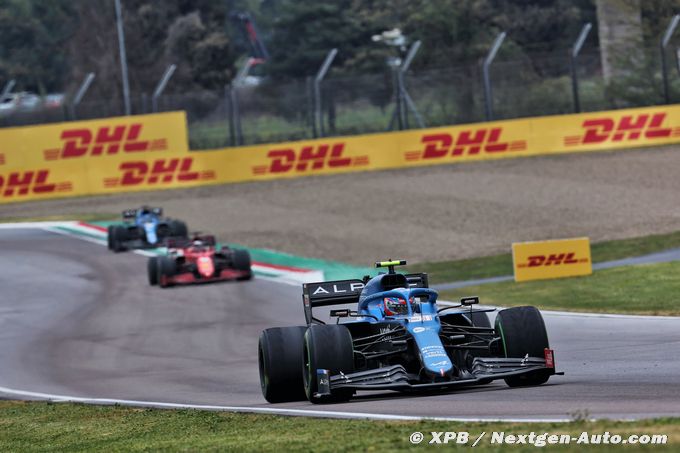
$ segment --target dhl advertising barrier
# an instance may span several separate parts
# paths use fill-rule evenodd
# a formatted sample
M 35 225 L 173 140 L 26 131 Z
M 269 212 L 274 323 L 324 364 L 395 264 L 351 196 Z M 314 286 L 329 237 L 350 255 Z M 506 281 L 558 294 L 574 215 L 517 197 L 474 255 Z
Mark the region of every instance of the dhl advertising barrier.
M 592 267 L 589 238 L 584 238 L 534 242 L 512 243 L 513 264 L 515 281 L 520 282 L 532 280 L 580 276 L 592 274 Z
M 191 152 L 188 147 L 185 113 L 179 112 L 7 129 L 0 129 L 0 203 L 46 198 L 169 188 L 368 170 L 374 170 L 550 154 L 631 148 L 680 142 L 680 106 L 661 106 L 648 108 L 522 119 L 407 131 L 332 138 Z

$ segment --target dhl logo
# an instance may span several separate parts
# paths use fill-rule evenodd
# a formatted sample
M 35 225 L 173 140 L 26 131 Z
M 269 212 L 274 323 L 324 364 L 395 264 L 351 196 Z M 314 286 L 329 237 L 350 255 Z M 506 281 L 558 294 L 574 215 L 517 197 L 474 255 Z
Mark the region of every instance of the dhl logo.
M 260 175 L 271 173 L 304 172 L 308 170 L 314 171 L 329 168 L 338 168 L 364 166 L 369 164 L 369 157 L 365 156 L 347 157 L 343 155 L 345 143 L 336 143 L 334 144 L 322 144 L 315 146 L 305 146 L 300 149 L 299 152 L 292 148 L 270 150 L 267 155 L 271 162 L 267 165 L 262 165 L 253 167 L 253 174 Z
M 525 150 L 527 146 L 526 140 L 520 140 L 507 142 L 501 141 L 502 127 L 482 128 L 474 130 L 465 130 L 459 133 L 455 139 L 453 135 L 444 133 L 424 135 L 421 140 L 424 145 L 424 149 L 405 152 L 406 161 L 412 161 L 424 159 L 437 159 L 449 156 L 454 157 L 466 155 L 476 155 L 480 153 L 496 153 Z
M 172 158 L 168 159 L 158 159 L 150 163 L 143 161 L 124 162 L 120 164 L 118 170 L 123 173 L 121 177 L 104 178 L 104 185 L 107 189 L 119 186 L 132 186 L 162 184 L 169 184 L 177 182 L 183 183 L 195 181 L 201 181 L 214 180 L 216 176 L 214 171 L 203 171 L 201 172 L 192 170 L 193 158 Z
M 68 182 L 54 183 L 48 182 L 49 176 L 49 170 L 44 170 L 12 172 L 6 175 L 0 175 L 0 192 L 3 198 L 7 198 L 15 196 L 26 196 L 32 194 L 45 194 L 57 192 L 64 192 L 72 190 L 72 183 Z
M 109 155 L 118 154 L 121 150 L 128 153 L 167 150 L 167 139 L 145 140 L 140 139 L 143 123 L 132 123 L 134 124 L 110 127 L 106 126 L 95 130 L 83 128 L 64 130 L 59 138 L 64 142 L 62 148 L 44 150 L 44 156 L 47 161 L 61 159 L 76 158 L 86 156 L 99 156 L 103 154 Z
M 528 256 L 528 262 L 524 263 L 520 263 L 517 267 L 522 268 L 529 268 L 545 266 L 554 266 L 574 264 L 582 263 L 586 263 L 590 260 L 587 258 L 576 258 L 574 253 L 559 253 L 561 254 L 540 255 Z
M 633 141 L 643 138 L 651 139 L 680 136 L 680 127 L 662 127 L 667 115 L 662 112 L 653 114 L 625 115 L 617 122 L 614 118 L 604 117 L 585 120 L 581 126 L 586 130 L 583 135 L 570 136 L 564 137 L 564 146 L 573 146 L 608 142 Z

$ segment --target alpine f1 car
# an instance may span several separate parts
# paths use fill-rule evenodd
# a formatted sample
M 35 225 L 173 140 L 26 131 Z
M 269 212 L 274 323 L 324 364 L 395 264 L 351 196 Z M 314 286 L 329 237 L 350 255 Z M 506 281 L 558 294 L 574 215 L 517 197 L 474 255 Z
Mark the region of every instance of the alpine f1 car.
M 348 401 L 358 390 L 434 391 L 484 384 L 502 378 L 511 387 L 541 385 L 556 373 L 553 350 L 549 346 L 545 325 L 538 309 L 528 306 L 503 309 L 496 316 L 495 325 L 491 327 L 487 313 L 494 310 L 473 308 L 480 300 L 476 297 L 464 298 L 457 304 L 441 307 L 437 305 L 437 292 L 429 288 L 427 274 L 401 274 L 394 271 L 396 265 L 405 265 L 405 261 L 376 262 L 376 267 L 387 267 L 389 271 L 372 278 L 366 277 L 362 280 L 344 280 L 304 284 L 302 297 L 307 326 L 264 329 L 259 339 L 258 358 L 262 393 L 267 401 L 273 403 L 307 399 L 313 403 Z M 344 308 L 330 310 L 330 316 L 338 320 L 333 324 L 326 324 L 314 316 L 313 308 L 341 304 L 359 304 L 356 310 Z
M 144 206 L 138 209 L 125 210 L 122 214 L 124 223 L 108 226 L 108 246 L 111 251 L 119 252 L 131 249 L 152 248 L 159 247 L 164 239 L 172 237 L 187 238 L 188 232 L 186 224 L 181 221 L 163 217 L 163 209 Z
M 148 278 L 150 285 L 158 285 L 165 288 L 174 285 L 234 280 L 248 280 L 252 278 L 251 261 L 249 252 L 245 250 L 232 249 L 224 246 L 217 250 L 215 237 L 211 235 L 196 235 L 191 239 L 169 239 L 164 242 L 168 250 L 166 255 L 148 258 Z

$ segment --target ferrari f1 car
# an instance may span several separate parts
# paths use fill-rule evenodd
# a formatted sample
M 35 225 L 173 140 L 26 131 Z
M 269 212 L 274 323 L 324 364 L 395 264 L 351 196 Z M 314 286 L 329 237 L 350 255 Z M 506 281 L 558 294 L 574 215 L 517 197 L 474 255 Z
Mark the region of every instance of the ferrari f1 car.
M 265 399 L 272 403 L 307 399 L 313 403 L 348 401 L 358 390 L 434 391 L 485 384 L 501 378 L 511 387 L 541 385 L 556 373 L 553 350 L 549 346 L 546 330 L 541 314 L 536 308 L 528 306 L 503 309 L 496 316 L 495 325 L 491 327 L 487 312 L 495 310 L 474 308 L 479 301 L 477 297 L 464 298 L 457 304 L 439 307 L 437 303 L 437 292 L 429 288 L 427 274 L 401 274 L 394 271 L 396 265 L 405 265 L 405 260 L 376 263 L 376 267 L 387 267 L 389 271 L 372 278 L 366 277 L 362 280 L 344 280 L 304 284 L 302 297 L 307 326 L 270 328 L 263 331 L 259 340 L 258 356 L 261 388 Z M 313 315 L 314 307 L 338 305 L 359 304 L 356 310 L 344 308 L 330 310 L 330 316 L 337 319 L 336 324 L 326 324 Z
M 224 246 L 217 250 L 215 237 L 211 235 L 196 235 L 191 239 L 169 239 L 165 241 L 165 245 L 168 249 L 167 255 L 154 257 L 150 257 L 148 261 L 148 278 L 150 285 L 158 285 L 165 288 L 173 285 L 235 280 L 248 280 L 252 278 L 250 254 L 247 250 L 232 249 Z
M 153 248 L 159 247 L 164 239 L 172 237 L 187 238 L 188 234 L 187 226 L 184 222 L 163 217 L 163 209 L 144 206 L 138 209 L 125 210 L 122 214 L 124 223 L 108 226 L 108 246 L 111 251 L 120 252 L 130 249 Z

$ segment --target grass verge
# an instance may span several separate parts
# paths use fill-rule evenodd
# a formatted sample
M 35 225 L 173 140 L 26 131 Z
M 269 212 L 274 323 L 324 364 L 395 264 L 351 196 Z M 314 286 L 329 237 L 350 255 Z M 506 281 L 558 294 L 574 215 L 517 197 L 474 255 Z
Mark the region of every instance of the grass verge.
M 540 308 L 557 310 L 652 315 L 680 315 L 680 262 L 665 263 L 619 267 L 597 271 L 590 276 L 516 283 L 512 281 L 474 286 L 440 292 L 443 299 L 455 300 L 473 294 L 479 296 L 483 304 L 503 306 L 534 305 Z
M 490 443 L 492 431 L 508 434 L 568 434 L 576 438 L 586 431 L 590 435 L 607 432 L 627 438 L 631 435 L 667 435 L 666 445 L 645 445 L 651 451 L 676 451 L 680 442 L 680 419 L 674 418 L 647 420 L 633 422 L 576 420 L 570 423 L 465 423 L 428 421 L 416 422 L 395 422 L 325 419 L 185 410 L 164 410 L 57 403 L 0 401 L 0 451 L 42 452 L 59 451 L 79 452 L 144 451 L 253 451 L 264 452 L 295 451 L 332 452 L 355 451 L 423 451 L 431 437 L 431 432 L 468 432 L 470 440 L 467 445 L 450 444 L 441 448 L 467 450 L 482 432 L 486 433 L 477 446 L 477 451 L 500 451 L 504 446 Z M 560 451 L 588 451 L 589 444 L 576 444 L 573 440 L 571 445 L 561 445 Z M 426 439 L 419 445 L 410 444 L 409 437 L 415 431 L 423 433 Z M 536 451 L 536 447 L 530 444 L 506 446 L 517 452 Z M 598 451 L 618 451 L 623 445 L 589 445 Z M 627 450 L 638 450 L 634 445 L 626 445 Z
M 490 256 L 460 260 L 440 262 L 429 262 L 413 265 L 408 267 L 409 272 L 428 272 L 431 284 L 485 278 L 508 275 L 512 275 L 513 271 L 512 264 L 512 255 L 508 253 Z M 647 236 L 621 240 L 614 240 L 591 244 L 592 259 L 595 263 L 633 257 L 661 251 L 672 248 L 680 247 L 680 231 L 674 233 Z
M 36 222 L 49 221 L 68 221 L 77 220 L 85 222 L 103 221 L 116 220 L 120 220 L 120 214 L 104 213 L 91 213 L 87 214 L 78 214 L 56 215 L 29 217 L 10 217 L 4 218 L 0 217 L 0 223 Z

